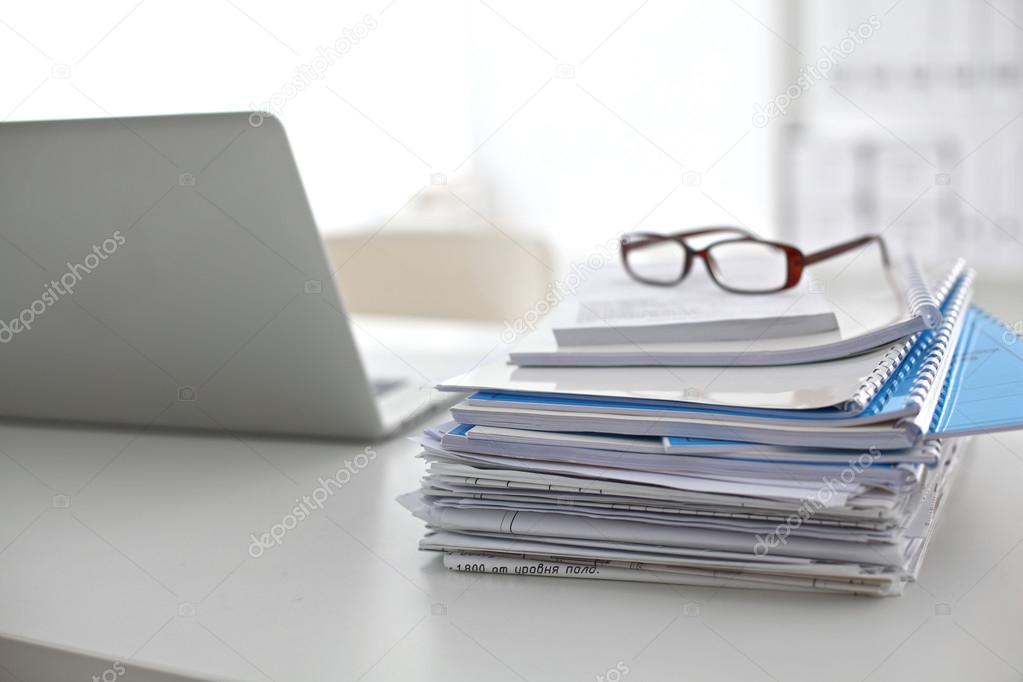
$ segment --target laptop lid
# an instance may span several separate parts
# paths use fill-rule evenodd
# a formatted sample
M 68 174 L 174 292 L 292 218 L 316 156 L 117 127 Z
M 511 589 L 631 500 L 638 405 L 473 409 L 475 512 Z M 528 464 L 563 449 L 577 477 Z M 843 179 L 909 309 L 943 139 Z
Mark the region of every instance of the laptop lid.
M 375 436 L 381 431 L 379 418 L 283 128 L 270 116 L 235 113 L 136 118 L 0 123 L 0 341 L 0 416 L 328 436 Z

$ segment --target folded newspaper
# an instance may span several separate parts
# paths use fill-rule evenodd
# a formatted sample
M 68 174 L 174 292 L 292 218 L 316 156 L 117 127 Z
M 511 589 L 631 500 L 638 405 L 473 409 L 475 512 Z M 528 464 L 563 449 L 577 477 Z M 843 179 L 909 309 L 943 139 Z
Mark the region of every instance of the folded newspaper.
M 874 463 L 875 453 L 832 457 L 837 461 L 817 469 L 818 479 L 797 484 L 777 478 L 770 461 L 732 477 L 662 476 L 641 482 L 629 481 L 629 471 L 580 466 L 561 468 L 558 473 L 509 468 L 498 462 L 467 458 L 440 445 L 437 432 L 427 432 L 423 444 L 428 470 L 421 489 L 399 500 L 429 527 L 419 547 L 445 553 L 445 567 L 468 572 L 795 590 L 887 596 L 901 594 L 906 582 L 916 578 L 946 491 L 963 451 L 963 442 L 928 444 L 938 463 L 932 467 Z M 857 482 L 858 474 L 882 470 L 890 477 L 884 485 Z

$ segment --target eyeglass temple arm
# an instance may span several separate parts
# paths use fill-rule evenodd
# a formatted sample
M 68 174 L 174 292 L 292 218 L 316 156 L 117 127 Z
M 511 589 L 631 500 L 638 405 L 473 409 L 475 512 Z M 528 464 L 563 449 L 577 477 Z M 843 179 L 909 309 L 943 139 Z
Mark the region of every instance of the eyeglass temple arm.
M 810 265 L 836 256 L 863 246 L 873 241 L 877 242 L 880 250 L 883 263 L 887 266 L 890 262 L 888 251 L 885 243 L 880 234 L 872 234 L 846 242 L 837 245 L 811 254 L 807 254 L 804 259 L 804 265 Z

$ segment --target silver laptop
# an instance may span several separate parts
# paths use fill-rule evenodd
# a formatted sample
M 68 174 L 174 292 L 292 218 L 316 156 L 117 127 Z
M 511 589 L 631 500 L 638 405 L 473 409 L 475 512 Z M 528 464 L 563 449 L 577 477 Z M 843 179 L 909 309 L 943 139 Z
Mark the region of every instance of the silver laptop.
M 385 435 L 437 403 L 421 382 L 394 375 L 376 383 L 365 371 L 282 126 L 276 119 L 260 114 L 236 113 L 133 118 L 0 123 L 0 404 L 0 416 L 332 437 L 372 438 Z

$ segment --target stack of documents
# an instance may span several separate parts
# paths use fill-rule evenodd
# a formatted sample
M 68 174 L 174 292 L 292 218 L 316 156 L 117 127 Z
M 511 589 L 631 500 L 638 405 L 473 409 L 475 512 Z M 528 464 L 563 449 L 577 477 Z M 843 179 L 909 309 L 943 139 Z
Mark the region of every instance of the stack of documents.
M 692 278 L 683 297 L 675 287 L 646 286 L 629 279 L 617 268 L 605 268 L 595 274 L 586 295 L 570 299 L 554 310 L 549 326 L 562 357 L 552 359 L 564 364 L 565 354 L 577 346 L 611 346 L 624 343 L 716 342 L 799 336 L 838 331 L 840 324 L 824 293 L 811 290 L 809 284 L 768 296 L 739 296 L 722 289 L 707 278 Z
M 482 367 L 444 382 L 438 389 L 469 394 L 451 410 L 451 420 L 426 431 L 420 440 L 427 471 L 420 489 L 400 499 L 428 527 L 420 548 L 443 552 L 445 566 L 458 571 L 874 595 L 898 595 L 917 574 L 970 434 L 1023 427 L 1023 344 L 1010 328 L 970 304 L 973 272 L 959 262 L 932 288 L 914 295 L 939 313 L 924 328 L 868 351 L 807 364 L 692 366 L 569 366 L 523 367 L 511 364 Z

